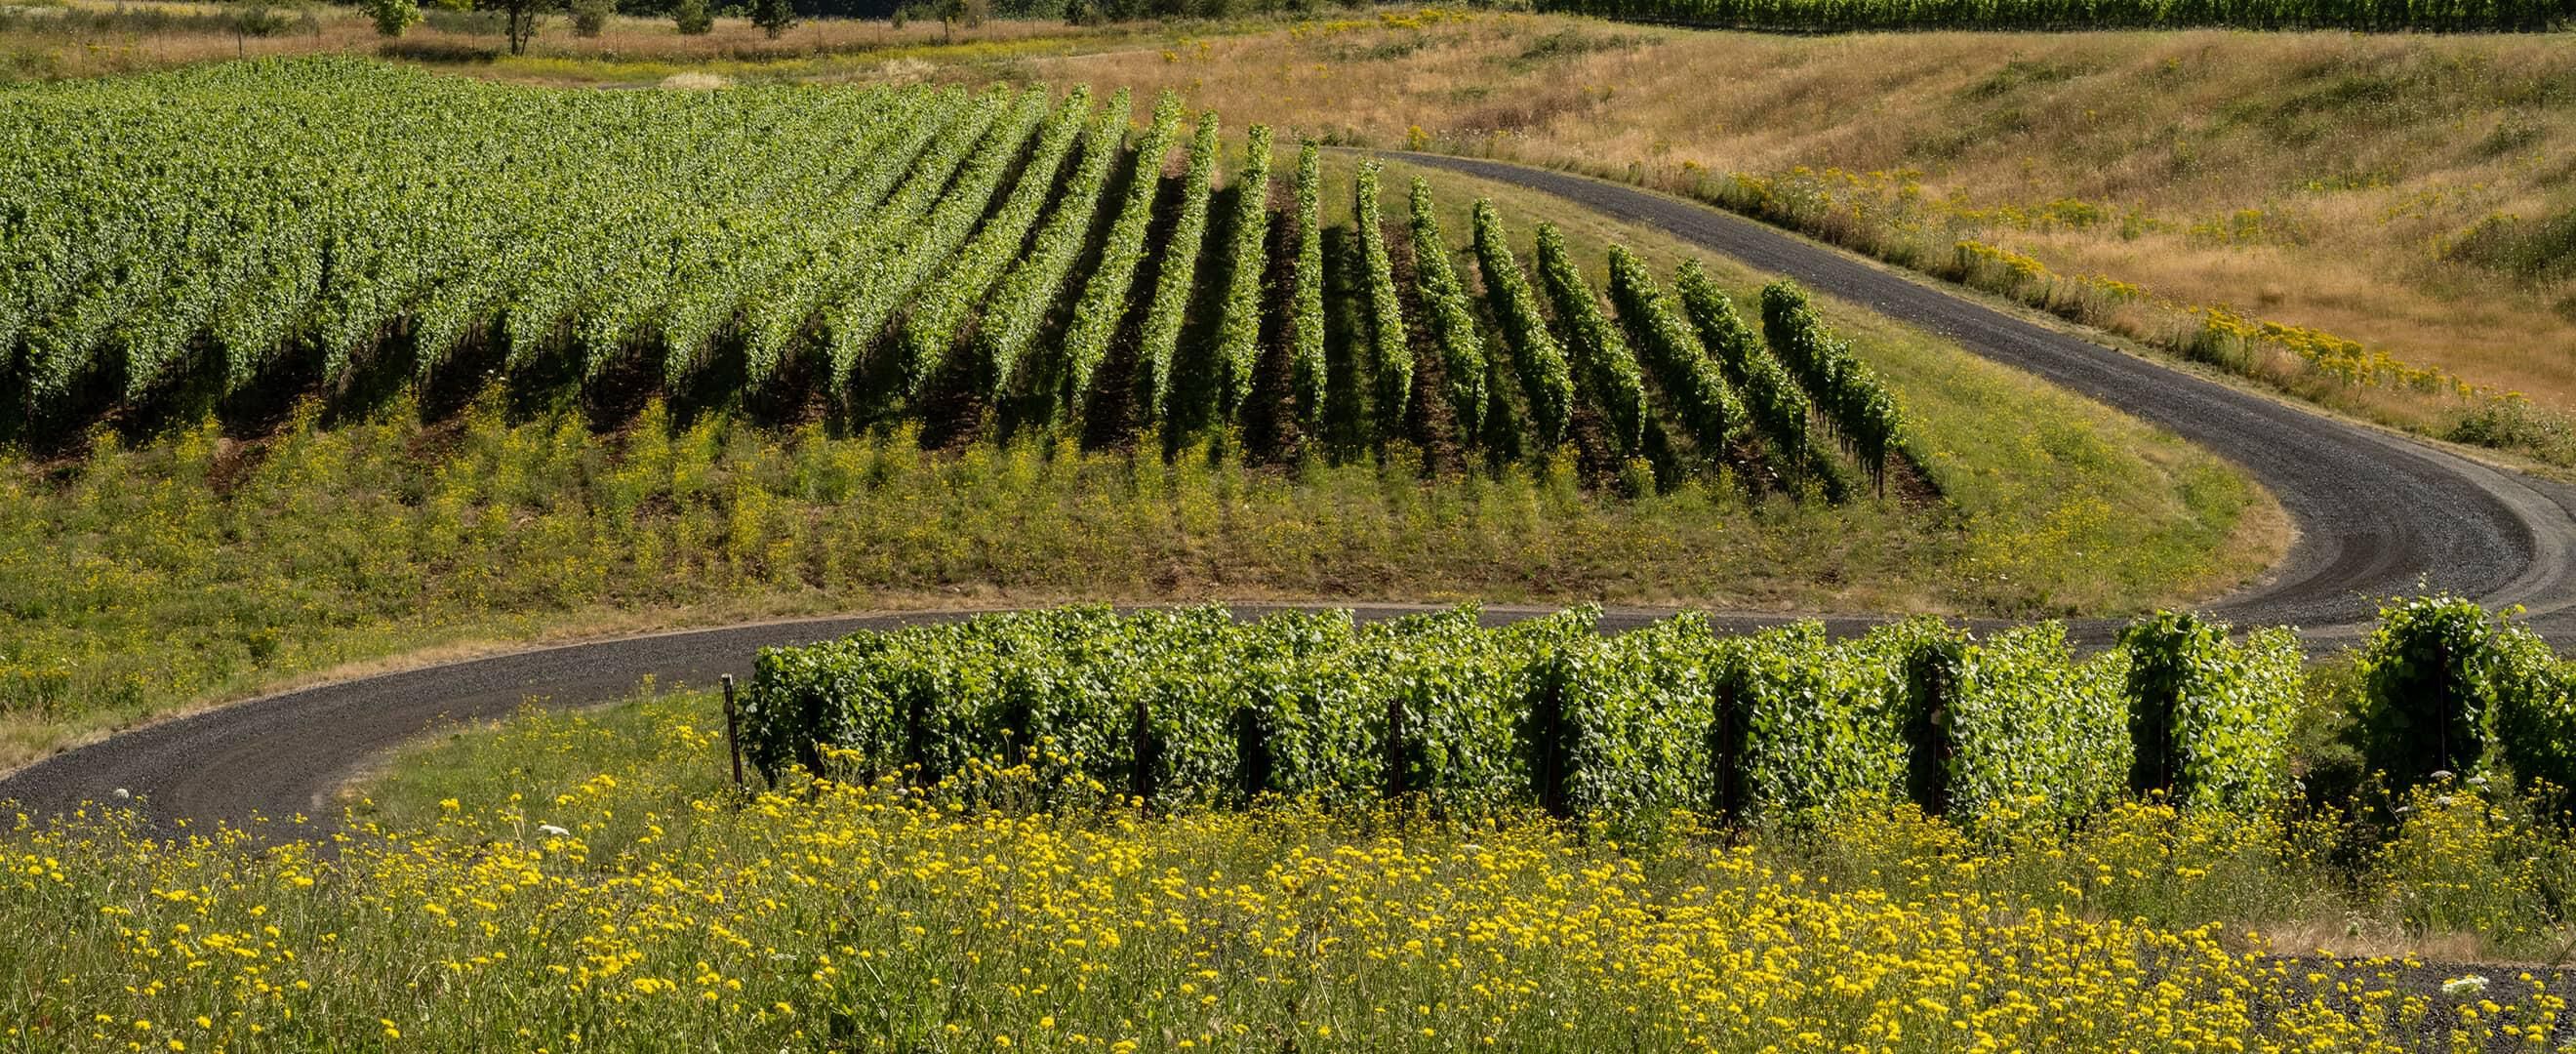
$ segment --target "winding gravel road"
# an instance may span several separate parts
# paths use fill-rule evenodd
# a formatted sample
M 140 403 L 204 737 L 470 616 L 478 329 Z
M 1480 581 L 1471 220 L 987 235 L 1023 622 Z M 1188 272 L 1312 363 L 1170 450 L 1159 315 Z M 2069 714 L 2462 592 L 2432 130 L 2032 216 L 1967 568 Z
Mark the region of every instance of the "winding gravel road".
M 2415 591 L 2419 581 L 2496 605 L 2523 604 L 2535 615 L 2565 613 L 2576 601 L 2576 489 L 2492 467 L 2410 438 L 2344 420 L 2211 381 L 1998 310 L 1937 285 L 1736 215 L 1661 194 L 1570 174 L 1478 159 L 1388 151 L 1387 157 L 1547 192 L 1633 224 L 1652 228 L 1954 340 L 1982 357 L 2020 368 L 2178 434 L 2239 464 L 2275 494 L 2293 521 L 2298 535 L 2285 560 L 2259 582 L 2208 607 L 2233 621 L 2346 630 L 2370 617 L 2375 599 Z
M 1401 160 L 1538 189 L 1684 240 L 1947 336 L 1983 356 L 2024 369 L 2165 427 L 2239 463 L 2277 494 L 2299 532 L 2286 560 L 2264 579 L 2208 607 L 2233 622 L 2301 625 L 2316 642 L 2348 639 L 2371 613 L 2371 598 L 2412 591 L 2422 581 L 2497 605 L 2524 604 L 2536 625 L 2563 642 L 2576 633 L 2576 490 L 2492 467 L 2411 439 L 2329 417 L 2175 370 L 1988 307 L 1939 287 L 1739 217 L 1651 192 L 1565 174 L 1473 159 L 1390 153 Z M 532 698 L 563 706 L 614 699 L 651 674 L 665 684 L 711 685 L 720 673 L 747 673 L 754 649 L 963 614 L 950 612 L 858 616 L 701 630 L 521 652 L 293 691 L 120 734 L 0 777 L 0 798 L 41 816 L 124 791 L 143 796 L 154 816 L 205 822 L 308 814 L 324 822 L 338 812 L 325 799 L 369 757 L 448 722 L 504 717 Z M 1618 611 L 1605 618 L 1606 628 L 1626 628 L 1658 616 L 1658 612 Z M 1363 605 L 1362 617 L 1384 617 L 1421 608 Z M 1745 626 L 1780 621 L 1777 615 L 1720 619 Z M 2108 624 L 2078 625 L 2078 636 L 2100 640 Z M 1857 630 L 1869 619 L 1832 619 L 1838 631 Z M 1531 609 L 1493 609 L 1491 619 L 1517 618 Z M 1269 609 L 1247 604 L 1237 614 L 1251 617 Z

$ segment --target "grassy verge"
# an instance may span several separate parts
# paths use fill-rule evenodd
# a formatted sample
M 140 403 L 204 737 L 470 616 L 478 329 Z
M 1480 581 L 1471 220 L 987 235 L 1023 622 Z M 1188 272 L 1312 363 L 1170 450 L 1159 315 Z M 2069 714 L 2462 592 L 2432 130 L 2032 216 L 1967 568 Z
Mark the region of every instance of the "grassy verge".
M 1962 1049 L 2130 1050 L 2139 1034 L 2283 1049 L 2460 1051 L 2554 1046 L 2562 1002 L 2517 968 L 2481 968 L 2486 984 L 2453 996 L 2437 986 L 2468 973 L 2397 958 L 2299 959 L 2318 928 L 2483 956 L 2547 945 L 2523 901 L 2567 873 L 2499 870 L 2543 843 L 2482 802 L 2423 815 L 2352 885 L 2297 822 L 2226 823 L 2130 804 L 2078 832 L 2021 845 L 1981 845 L 1905 809 L 1865 810 L 1813 830 L 1720 839 L 1681 827 L 1661 839 L 1621 846 L 1530 817 L 1460 828 L 1402 812 L 1331 816 L 1290 802 L 1250 811 L 1143 816 L 1105 801 L 1035 811 L 1009 804 L 1035 788 L 1013 772 L 927 793 L 821 784 L 747 798 L 723 788 L 712 701 L 704 694 L 641 698 L 590 714 L 536 715 L 407 753 L 358 800 L 359 826 L 327 861 L 301 843 L 254 853 L 222 831 L 171 844 L 110 818 L 0 832 L 0 932 L 44 935 L 0 955 L 0 1017 L 12 1046 L 51 1049 L 572 1048 L 621 1050 L 736 1045 L 934 1050 L 1122 1050 L 1251 1046 L 1333 1050 L 1650 1046 L 1662 1049 Z M 2423 916 L 2428 893 L 2466 913 Z

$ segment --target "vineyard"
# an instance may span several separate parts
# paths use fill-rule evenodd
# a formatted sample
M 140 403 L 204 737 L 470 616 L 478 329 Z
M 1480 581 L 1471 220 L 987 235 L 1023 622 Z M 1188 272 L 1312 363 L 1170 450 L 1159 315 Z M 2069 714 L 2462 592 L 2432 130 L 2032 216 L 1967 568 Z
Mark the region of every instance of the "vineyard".
M 79 423 L 82 408 L 150 407 L 180 398 L 513 376 L 551 378 L 576 390 L 644 386 L 740 404 L 819 406 L 856 426 L 912 420 L 935 438 L 1034 431 L 1107 443 L 1240 425 L 1276 455 L 1316 446 L 1335 459 L 1397 443 L 1497 460 L 1574 444 L 1588 463 L 1618 472 L 1646 458 L 1663 475 L 1720 470 L 1836 498 L 1904 461 L 1901 414 L 1883 387 L 1786 284 L 1764 290 L 1758 339 L 1725 294 L 1688 269 L 1673 297 L 1633 255 L 1614 250 L 1607 302 L 1556 229 L 1538 223 L 1533 258 L 1494 208 L 1475 211 L 1472 258 L 1443 239 L 1435 196 L 1417 181 L 1394 200 L 1374 163 L 1356 167 L 1347 227 L 1328 226 L 1322 156 L 1310 143 L 1274 186 L 1269 129 L 1254 127 L 1229 149 L 1218 119 L 1162 96 L 1137 132 L 1132 99 L 1038 89 L 796 88 L 600 93 L 508 87 L 344 59 L 249 63 L 16 92 L 0 130 L 0 387 L 43 428 Z
M 2058 623 L 2032 624 L 1979 639 L 1926 618 L 1890 624 L 1854 640 L 1833 641 L 1816 623 L 1727 637 L 1690 615 L 1614 636 L 1597 633 L 1587 609 L 1485 629 L 1473 608 L 1358 626 L 1347 614 L 1282 614 L 1245 625 L 1218 608 L 1117 615 L 1104 608 L 1072 608 L 887 632 L 764 654 L 744 709 L 746 752 L 761 768 L 941 782 L 983 764 L 1028 764 L 1172 808 L 1296 798 L 1352 807 L 1408 796 L 1453 819 L 1531 808 L 1630 825 L 1679 810 L 1754 822 L 1792 822 L 1868 801 L 1909 800 L 1976 830 L 2078 818 L 2135 794 L 2160 794 L 2185 807 L 2257 814 L 2285 793 L 2291 730 L 2304 699 L 2302 656 L 2288 630 L 2264 630 L 2231 642 L 2226 627 L 2167 613 L 2132 624 L 2112 649 L 2078 659 Z M 2371 684 L 2366 736 L 2374 769 L 2401 783 L 2503 767 L 2540 786 L 2576 778 L 2576 672 L 2525 631 L 2499 627 L 2468 603 L 2429 598 L 2390 605 L 2360 664 Z
M 2576 3 L 2569 0 L 2486 0 L 2467 4 L 2426 0 L 1844 0 L 1538 0 L 1539 10 L 1701 26 L 1769 30 L 1841 32 L 1876 30 L 2058 30 L 2163 29 L 2214 27 L 2266 30 L 2328 29 L 2367 32 L 2544 32 L 2576 21 Z

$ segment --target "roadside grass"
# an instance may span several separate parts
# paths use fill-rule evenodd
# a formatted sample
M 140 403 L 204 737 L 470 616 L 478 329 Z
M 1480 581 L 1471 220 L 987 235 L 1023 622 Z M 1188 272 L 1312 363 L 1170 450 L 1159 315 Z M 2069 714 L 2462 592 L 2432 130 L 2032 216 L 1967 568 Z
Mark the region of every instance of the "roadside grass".
M 2240 949 L 2250 929 L 2281 953 L 2510 961 L 2562 967 L 2576 934 L 2564 906 L 2576 891 L 2576 834 L 2528 802 L 2459 785 L 2409 797 L 2420 816 L 2393 830 L 2376 824 L 2387 793 L 2349 773 L 2356 691 L 2347 655 L 2312 660 L 2309 695 L 2290 763 L 2304 791 L 2260 818 L 2188 814 L 2154 801 L 2127 801 L 2070 829 L 2031 829 L 1996 839 L 1978 838 L 1907 805 L 1878 805 L 1810 825 L 1763 828 L 1716 840 L 1745 847 L 1773 872 L 1813 875 L 1820 886 L 1899 897 L 1973 892 L 2021 906 L 2064 907 L 2085 917 L 2180 930 L 2215 924 Z M 568 710 L 530 708 L 507 720 L 459 727 L 404 747 L 342 790 L 351 823 L 403 836 L 449 830 L 458 811 L 517 803 L 559 802 L 602 774 L 658 807 L 604 820 L 592 849 L 620 848 L 648 835 L 649 812 L 668 815 L 691 801 L 741 799 L 770 788 L 755 771 L 742 792 L 730 788 L 719 696 L 709 691 L 663 691 L 648 680 L 619 702 Z M 1665 829 L 1627 832 L 1639 850 L 1650 855 L 1710 838 L 1694 819 Z M 1399 832 L 1441 831 L 1444 822 L 1416 815 Z M 798 788 L 804 777 L 790 772 L 780 786 Z
M 2548 897 L 2569 888 L 2568 835 L 2469 793 L 2418 813 L 2368 861 L 2331 861 L 2331 827 L 2296 815 L 2248 821 L 2130 802 L 2072 830 L 1983 843 L 1907 807 L 1864 807 L 1804 829 L 1719 833 L 1679 816 L 1659 834 L 1620 842 L 1530 815 L 1460 826 L 1398 807 L 1330 814 L 1305 803 L 1167 815 L 1003 769 L 924 791 L 793 781 L 757 796 L 727 789 L 713 696 L 645 693 L 598 711 L 526 715 L 409 750 L 360 789 L 351 830 L 326 858 L 302 842 L 259 848 L 226 831 L 169 841 L 112 815 L 0 831 L 0 932 L 36 935 L 0 954 L 0 1016 L 14 1045 L 55 1049 L 555 1048 L 632 1049 L 738 1045 L 950 1050 L 1295 1046 L 1299 1050 L 1579 1049 L 1961 1049 L 2128 1050 L 2149 1033 L 2196 1045 L 2371 1051 L 2556 1050 L 2565 1033 L 2561 975 L 2534 964 L 2566 936 Z M 2417 950 L 2434 949 L 2483 966 L 2427 964 Z

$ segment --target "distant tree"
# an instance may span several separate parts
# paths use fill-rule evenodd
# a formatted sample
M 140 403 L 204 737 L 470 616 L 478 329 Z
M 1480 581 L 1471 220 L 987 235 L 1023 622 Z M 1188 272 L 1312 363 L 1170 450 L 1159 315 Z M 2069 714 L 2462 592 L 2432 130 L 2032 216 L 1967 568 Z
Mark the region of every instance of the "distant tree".
M 943 42 L 953 41 L 954 31 L 961 26 L 972 29 L 982 25 L 990 13 L 990 0 L 937 0 L 939 13 L 943 26 Z
M 491 0 L 490 6 L 504 14 L 504 28 L 512 55 L 523 55 L 528 44 L 541 29 L 546 12 L 560 0 Z
M 713 17 L 705 0 L 677 0 L 672 11 L 679 33 L 683 35 L 702 35 L 710 32 L 713 25 Z
M 398 37 L 408 28 L 421 22 L 423 17 L 414 0 L 366 0 L 364 8 L 380 34 L 387 37 Z
M 616 11 L 614 0 L 568 0 L 574 32 L 578 37 L 591 38 L 599 36 Z
M 752 0 L 751 11 L 751 21 L 764 30 L 767 36 L 772 39 L 778 38 L 799 20 L 790 0 Z

